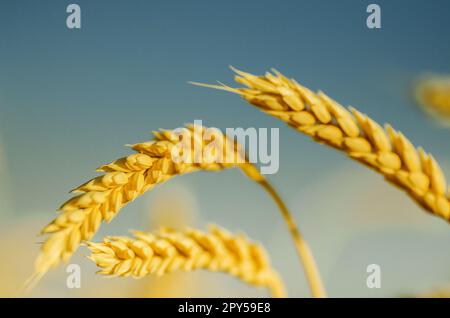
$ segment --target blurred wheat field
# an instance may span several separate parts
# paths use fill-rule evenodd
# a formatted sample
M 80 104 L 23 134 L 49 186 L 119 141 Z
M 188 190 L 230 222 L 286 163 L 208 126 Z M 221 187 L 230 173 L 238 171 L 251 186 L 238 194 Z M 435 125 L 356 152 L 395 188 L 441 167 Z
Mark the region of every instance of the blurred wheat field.
M 414 95 L 419 106 L 421 106 L 422 110 L 434 118 L 439 123 L 448 127 L 450 126 L 450 75 L 423 75 L 417 82 L 414 89 Z

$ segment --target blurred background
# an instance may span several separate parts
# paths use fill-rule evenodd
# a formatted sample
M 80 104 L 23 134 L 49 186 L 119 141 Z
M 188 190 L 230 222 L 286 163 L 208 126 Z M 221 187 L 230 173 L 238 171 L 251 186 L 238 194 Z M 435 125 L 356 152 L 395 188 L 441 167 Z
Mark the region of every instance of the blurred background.
M 424 73 L 450 74 L 450 3 L 446 0 L 424 1 L 375 1 L 381 8 L 382 29 L 369 30 L 366 25 L 367 6 L 374 1 L 205 1 L 110 1 L 17 0 L 0 2 L 0 296 L 13 295 L 33 270 L 33 263 L 42 240 L 37 234 L 55 215 L 56 208 L 69 197 L 68 190 L 95 176 L 94 168 L 130 152 L 122 145 L 150 139 L 149 131 L 161 128 L 175 128 L 199 118 L 206 125 L 221 128 L 231 127 L 280 128 L 280 170 L 269 178 L 279 190 L 312 248 L 329 295 L 336 297 L 397 297 L 424 293 L 450 286 L 450 225 L 426 213 L 404 194 L 383 181 L 382 177 L 326 147 L 317 144 L 258 111 L 231 94 L 190 86 L 187 80 L 233 84 L 229 64 L 259 75 L 273 67 L 314 90 L 321 89 L 344 105 L 352 105 L 381 123 L 388 122 L 437 158 L 446 174 L 450 176 L 450 131 L 420 109 L 415 99 L 414 82 Z M 308 297 L 309 292 L 291 240 L 274 204 L 263 191 L 236 170 L 217 173 L 197 173 L 173 179 L 127 206 L 111 224 L 103 226 L 95 238 L 98 242 L 105 234 L 126 235 L 129 228 L 150 230 L 160 225 L 188 225 L 204 228 L 207 223 L 216 223 L 232 231 L 243 230 L 253 239 L 261 241 L 269 251 L 274 265 L 287 283 L 289 296 Z M 82 265 L 81 289 L 67 289 L 64 265 L 47 274 L 30 295 L 44 297 L 267 296 L 264 290 L 256 290 L 225 275 L 200 272 L 167 276 L 162 279 L 108 279 L 95 275 L 96 267 L 85 259 L 86 249 L 80 248 L 71 262 Z M 82 27 L 78 31 L 66 28 L 66 8 L 72 1 L 81 6 Z M 381 265 L 381 289 L 368 289 L 366 267 L 373 263 Z

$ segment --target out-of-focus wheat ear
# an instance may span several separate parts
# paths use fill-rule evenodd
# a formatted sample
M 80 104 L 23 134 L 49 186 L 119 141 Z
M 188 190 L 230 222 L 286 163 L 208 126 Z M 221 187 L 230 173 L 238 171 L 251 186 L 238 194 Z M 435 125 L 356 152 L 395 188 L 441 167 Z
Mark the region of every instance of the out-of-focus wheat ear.
M 151 275 L 162 276 L 177 271 L 189 272 L 201 269 L 213 272 L 222 272 L 233 276 L 253 286 L 267 288 L 273 297 L 286 297 L 284 285 L 278 273 L 273 269 L 267 252 L 262 245 L 251 241 L 244 234 L 234 234 L 218 226 L 209 226 L 209 232 L 205 232 L 195 229 L 178 230 L 166 228 L 162 228 L 158 231 L 149 233 L 134 230 L 135 238 L 121 237 L 108 237 L 99 243 L 88 243 L 91 254 L 88 258 L 94 262 L 100 269 L 98 273 L 110 277 L 128 277 L 139 278 Z

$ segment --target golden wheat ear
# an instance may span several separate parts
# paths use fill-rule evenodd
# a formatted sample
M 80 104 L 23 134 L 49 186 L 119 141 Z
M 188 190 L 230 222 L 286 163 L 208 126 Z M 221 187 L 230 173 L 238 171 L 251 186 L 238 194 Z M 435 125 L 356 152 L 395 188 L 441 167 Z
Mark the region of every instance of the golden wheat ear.
M 267 252 L 261 244 L 253 242 L 241 234 L 233 234 L 222 228 L 211 225 L 208 232 L 192 229 L 178 230 L 164 228 L 159 231 L 149 233 L 137 231 L 133 231 L 135 237 L 108 237 L 99 243 L 87 243 L 92 255 L 88 257 L 100 268 L 99 273 L 109 277 L 127 277 L 140 278 L 151 275 L 161 276 L 177 271 L 189 272 L 202 269 L 213 272 L 222 272 L 233 276 L 253 286 L 267 288 L 273 297 L 286 297 L 284 285 L 278 273 L 272 268 Z
M 186 125 L 190 132 L 193 158 L 201 158 L 200 162 L 187 163 L 183 162 L 177 163 L 172 160 L 172 151 L 179 141 L 178 135 L 172 130 L 161 130 L 154 133 L 154 140 L 130 146 L 136 153 L 102 166 L 97 170 L 104 174 L 91 180 L 72 190 L 77 195 L 70 199 L 61 206 L 59 216 L 43 229 L 42 233 L 48 236 L 35 263 L 35 277 L 42 277 L 47 271 L 70 258 L 82 242 L 91 240 L 103 222 L 110 222 L 124 206 L 154 187 L 176 176 L 198 171 L 217 171 L 229 168 L 239 168 L 245 175 L 268 191 L 275 200 L 283 216 L 288 223 L 291 232 L 296 231 L 294 240 L 304 263 L 303 257 L 310 260 L 305 263 L 312 264 L 312 256 L 306 248 L 306 243 L 301 238 L 293 220 L 289 212 L 275 191 L 254 165 L 249 162 L 241 151 L 242 147 L 235 141 L 222 134 L 215 136 L 221 139 L 224 152 L 233 154 L 234 161 L 227 162 L 205 160 L 203 151 L 211 141 L 210 138 L 203 138 L 207 128 L 199 130 L 193 125 Z M 320 278 L 317 270 L 306 274 L 314 296 L 321 297 L 325 295 Z M 197 141 L 203 142 L 202 147 L 194 147 Z M 218 138 L 213 141 L 218 142 Z
M 446 180 L 441 168 L 433 156 L 427 153 L 421 148 L 416 148 L 405 136 L 388 125 L 384 129 L 369 117 L 354 108 L 345 108 L 322 92 L 315 93 L 309 89 L 275 71 L 274 74 L 267 73 L 263 76 L 258 76 L 233 69 L 237 75 L 235 81 L 245 86 L 241 88 L 229 88 L 225 90 L 240 94 L 244 99 L 264 112 L 281 120 L 296 130 L 311 137 L 316 141 L 344 152 L 351 158 L 375 170 L 384 176 L 386 180 L 405 191 L 421 206 L 429 212 L 446 220 L 450 221 L 450 192 L 447 188 Z M 218 88 L 214 86 L 200 85 L 208 87 Z
M 232 163 L 222 163 L 218 162 L 206 163 L 204 159 L 197 163 L 175 163 L 172 159 L 172 150 L 179 141 L 178 137 L 174 131 L 162 130 L 154 133 L 154 139 L 150 141 L 131 145 L 135 153 L 102 166 L 96 170 L 104 174 L 85 183 L 70 192 L 78 194 L 61 205 L 59 216 L 41 231 L 48 236 L 41 248 L 41 252 L 38 257 L 35 264 L 35 274 L 31 277 L 41 277 L 51 268 L 56 266 L 62 261 L 68 261 L 82 241 L 90 240 L 98 230 L 102 222 L 110 222 L 125 205 L 152 188 L 176 176 L 198 171 L 216 171 L 234 167 L 241 168 L 247 176 L 257 178 L 256 168 L 244 160 L 238 160 Z M 192 145 L 198 140 L 207 143 L 203 137 L 204 130 L 194 130 L 191 125 L 186 128 L 191 131 Z M 240 158 L 241 154 L 237 152 L 237 145 L 233 142 L 223 143 L 226 152 L 234 153 L 236 158 Z M 193 147 L 192 153 L 201 158 L 203 154 L 198 148 L 203 149 L 206 145 L 202 147 Z M 31 287 L 32 278 L 28 283 Z M 221 137 L 226 139 L 226 135 Z

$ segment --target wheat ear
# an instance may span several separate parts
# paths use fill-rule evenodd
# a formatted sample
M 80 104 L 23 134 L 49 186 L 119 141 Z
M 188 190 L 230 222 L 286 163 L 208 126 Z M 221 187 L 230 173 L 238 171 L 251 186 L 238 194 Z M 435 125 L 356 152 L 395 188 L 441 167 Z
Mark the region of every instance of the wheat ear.
M 386 180 L 404 190 L 427 211 L 448 221 L 450 217 L 450 201 L 445 178 L 439 165 L 432 155 L 428 154 L 421 148 L 415 148 L 405 136 L 388 125 L 384 129 L 366 115 L 351 107 L 348 110 L 322 92 L 315 93 L 293 80 L 287 78 L 275 70 L 262 76 L 257 76 L 231 68 L 237 73 L 235 80 L 248 88 L 233 88 L 223 85 L 194 84 L 228 91 L 239 94 L 251 104 L 268 114 L 280 119 L 296 130 L 312 137 L 316 141 L 330 146 L 344 152 L 351 158 L 362 163 L 383 175 Z
M 174 131 L 164 130 L 154 132 L 155 140 L 131 145 L 132 149 L 138 152 L 103 166 L 97 170 L 106 174 L 93 179 L 72 191 L 81 194 L 69 200 L 60 207 L 61 214 L 42 230 L 42 234 L 50 234 L 42 246 L 40 254 L 35 262 L 35 272 L 25 285 L 27 291 L 51 268 L 56 266 L 62 261 L 67 261 L 79 246 L 81 241 L 91 240 L 100 227 L 102 221 L 110 222 L 123 206 L 157 185 L 175 176 L 200 170 L 215 171 L 233 167 L 238 167 L 252 180 L 260 184 L 273 197 L 288 225 L 298 250 L 301 245 L 300 257 L 305 267 L 306 275 L 314 297 L 323 297 L 325 293 L 312 256 L 306 243 L 301 237 L 288 210 L 274 189 L 252 164 L 246 160 L 245 153 L 238 144 L 216 130 L 214 142 L 218 145 L 223 147 L 225 155 L 231 154 L 234 161 L 223 163 L 215 162 L 214 154 L 219 156 L 219 152 L 210 152 L 210 156 L 207 161 L 202 150 L 210 144 L 204 136 L 206 129 L 199 129 L 193 124 L 186 127 L 191 131 L 192 159 L 200 157 L 199 163 L 175 163 L 172 159 L 172 149 L 181 141 Z M 200 142 L 203 147 L 193 147 Z
M 107 237 L 100 243 L 87 243 L 92 253 L 89 257 L 101 269 L 98 273 L 109 276 L 115 276 L 140 278 L 150 275 L 155 275 L 159 276 L 178 271 L 190 272 L 198 269 L 202 269 L 213 272 L 222 272 L 232 275 L 253 286 L 264 287 L 269 289 L 273 297 L 285 297 L 285 291 L 283 283 L 278 274 L 271 266 L 269 258 L 264 248 L 260 244 L 249 241 L 243 234 L 234 235 L 223 229 L 216 226 L 210 226 L 208 233 L 193 229 L 188 229 L 181 231 L 164 228 L 154 233 L 146 233 L 138 231 L 133 231 L 135 238 L 123 237 Z
M 237 157 L 241 156 L 236 143 L 230 142 L 222 142 L 223 147 L 227 147 L 226 151 L 234 154 L 237 163 L 217 163 L 212 161 L 201 160 L 197 163 L 175 163 L 172 159 L 172 148 L 180 142 L 179 136 L 172 131 L 162 130 L 154 133 L 154 140 L 136 144 L 130 146 L 136 153 L 102 166 L 96 170 L 105 174 L 91 180 L 71 191 L 79 194 L 63 204 L 60 209 L 61 214 L 42 230 L 42 234 L 50 234 L 41 248 L 41 252 L 35 263 L 36 275 L 40 276 L 62 261 L 68 260 L 83 240 L 90 240 L 98 230 L 102 221 L 110 222 L 122 207 L 156 185 L 164 182 L 175 176 L 201 170 L 216 171 L 233 167 L 239 167 L 252 179 L 256 181 L 263 179 L 255 167 L 244 160 L 238 161 Z M 203 136 L 205 129 L 196 129 L 191 125 L 187 125 L 191 133 L 191 145 L 194 150 L 194 144 L 202 143 L 206 146 Z M 192 151 L 192 159 L 203 154 Z

